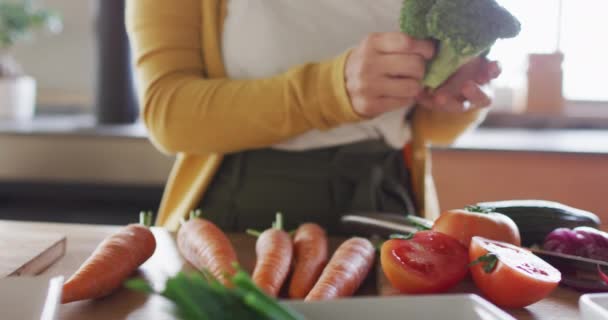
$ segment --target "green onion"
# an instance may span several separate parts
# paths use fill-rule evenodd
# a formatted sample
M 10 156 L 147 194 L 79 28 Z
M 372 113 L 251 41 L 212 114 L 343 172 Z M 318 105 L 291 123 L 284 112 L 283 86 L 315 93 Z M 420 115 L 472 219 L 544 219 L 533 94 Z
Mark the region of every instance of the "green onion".
M 279 320 L 299 320 L 303 317 L 281 304 L 275 299 L 267 295 L 254 283 L 246 272 L 236 266 L 237 272 L 232 276 L 227 276 L 233 286 L 228 288 L 222 284 L 206 270 L 201 273 L 186 274 L 181 272 L 167 280 L 165 288 L 162 292 L 155 292 L 145 280 L 139 279 L 128 280 L 125 284 L 126 288 L 148 294 L 158 294 L 173 302 L 177 308 L 177 315 L 181 320 L 230 319 L 256 319 Z

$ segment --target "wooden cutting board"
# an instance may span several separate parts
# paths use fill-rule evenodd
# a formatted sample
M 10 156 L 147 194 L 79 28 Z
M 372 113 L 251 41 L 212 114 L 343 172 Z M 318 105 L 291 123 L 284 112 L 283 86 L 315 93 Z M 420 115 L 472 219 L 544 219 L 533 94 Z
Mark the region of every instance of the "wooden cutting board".
M 66 248 L 66 238 L 63 234 L 34 232 L 30 233 L 16 232 L 4 229 L 0 231 L 0 278 L 11 276 L 33 276 L 42 272 L 65 254 Z

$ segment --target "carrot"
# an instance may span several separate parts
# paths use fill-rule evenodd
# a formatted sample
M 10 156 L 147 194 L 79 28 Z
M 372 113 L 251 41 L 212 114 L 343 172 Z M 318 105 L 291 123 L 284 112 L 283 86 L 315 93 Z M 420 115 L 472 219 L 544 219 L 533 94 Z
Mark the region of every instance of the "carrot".
M 343 297 L 352 296 L 362 283 L 370 271 L 374 262 L 375 256 L 375 248 L 369 240 L 362 238 L 355 237 L 346 241 L 340 245 L 325 268 L 320 278 L 307 296 L 305 300 L 309 301 L 316 300 L 328 300 Z
M 200 271 L 208 272 L 225 285 L 230 285 L 226 275 L 232 275 L 237 271 L 234 267 L 238 262 L 236 253 L 230 241 L 224 232 L 211 222 L 200 217 L 200 211 L 191 213 L 191 217 L 188 222 L 183 223 L 177 234 L 177 243 L 179 251 L 186 260 Z
M 270 296 L 275 297 L 277 296 L 289 272 L 291 264 L 293 252 L 293 244 L 290 235 L 283 230 L 282 214 L 278 213 L 273 227 L 266 230 L 261 234 L 257 231 L 249 230 L 247 232 L 258 237 L 256 244 L 256 263 L 252 277 L 254 283 Z
M 154 236 L 148 227 L 152 221 L 151 212 L 146 213 L 142 212 L 140 216 L 141 224 L 130 224 L 116 233 L 106 238 L 80 267 L 64 284 L 62 292 L 62 304 L 80 300 L 101 298 L 110 294 L 122 286 L 123 282 L 147 260 L 154 254 L 156 243 Z
M 303 299 L 310 291 L 318 279 L 327 262 L 328 256 L 328 243 L 326 233 L 319 225 L 311 223 L 306 223 L 297 228 L 294 238 L 294 268 L 289 289 L 289 297 L 296 299 Z

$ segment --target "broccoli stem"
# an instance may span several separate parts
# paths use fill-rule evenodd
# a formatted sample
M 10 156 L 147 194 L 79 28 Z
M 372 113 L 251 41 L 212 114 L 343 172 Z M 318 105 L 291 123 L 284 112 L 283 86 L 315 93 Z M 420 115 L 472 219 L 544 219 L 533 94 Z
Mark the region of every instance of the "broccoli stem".
M 450 44 L 445 41 L 440 41 L 438 49 L 438 53 L 435 57 L 429 64 L 427 67 L 427 72 L 423 82 L 424 85 L 434 90 L 439 87 L 463 65 L 474 59 L 475 55 L 468 55 L 464 56 L 461 54 L 456 52 Z

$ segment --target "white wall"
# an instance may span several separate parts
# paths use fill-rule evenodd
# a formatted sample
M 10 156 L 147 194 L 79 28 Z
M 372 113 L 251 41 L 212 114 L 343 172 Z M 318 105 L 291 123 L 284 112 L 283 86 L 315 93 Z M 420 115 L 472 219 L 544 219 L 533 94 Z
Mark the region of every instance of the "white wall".
M 38 102 L 42 104 L 73 105 L 83 105 L 91 109 L 94 95 L 95 67 L 93 23 L 94 24 L 93 14 L 97 0 L 39 0 L 46 6 L 60 12 L 64 20 L 64 31 L 58 35 L 38 34 L 32 41 L 20 45 L 16 48 L 15 54 L 27 73 L 37 78 L 39 88 L 38 97 Z

